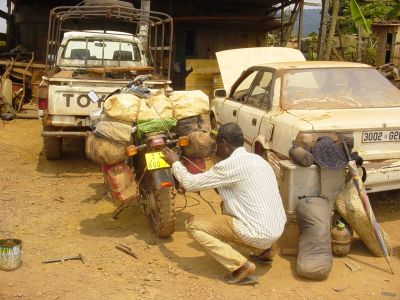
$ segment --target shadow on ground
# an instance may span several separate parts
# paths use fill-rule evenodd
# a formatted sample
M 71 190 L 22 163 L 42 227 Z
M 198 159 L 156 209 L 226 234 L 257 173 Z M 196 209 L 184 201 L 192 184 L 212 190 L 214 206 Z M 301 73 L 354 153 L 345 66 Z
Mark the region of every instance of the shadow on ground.
M 54 160 L 50 161 L 46 159 L 43 148 L 40 154 L 36 169 L 38 172 L 43 173 L 49 175 L 54 175 L 54 177 L 61 177 L 63 176 L 68 177 L 67 173 L 82 174 L 94 172 L 99 172 L 100 170 L 98 166 L 88 160 L 87 159 L 84 150 L 84 144 L 85 142 L 83 138 L 65 138 L 63 142 L 63 154 L 62 158 L 58 160 Z

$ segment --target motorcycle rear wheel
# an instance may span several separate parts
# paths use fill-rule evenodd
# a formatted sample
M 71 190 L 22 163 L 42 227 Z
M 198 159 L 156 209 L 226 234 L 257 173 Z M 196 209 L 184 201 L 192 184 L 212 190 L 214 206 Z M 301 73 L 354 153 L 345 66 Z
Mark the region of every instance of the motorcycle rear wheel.
M 165 188 L 160 190 L 154 189 L 153 192 L 155 207 L 150 210 L 149 218 L 151 226 L 156 236 L 161 237 L 169 237 L 174 233 L 175 229 L 176 221 L 175 198 L 172 192 L 172 188 Z

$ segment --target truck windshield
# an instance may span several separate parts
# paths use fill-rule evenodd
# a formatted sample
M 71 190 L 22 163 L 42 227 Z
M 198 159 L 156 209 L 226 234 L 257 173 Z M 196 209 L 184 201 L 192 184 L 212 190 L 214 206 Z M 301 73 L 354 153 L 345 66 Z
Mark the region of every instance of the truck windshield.
M 318 68 L 314 69 L 304 69 L 290 70 L 285 72 L 283 78 L 283 98 L 282 105 L 284 109 L 329 109 L 352 108 L 371 108 L 394 107 L 400 106 L 400 91 L 375 69 L 371 68 Z
M 89 39 L 83 40 L 74 39 L 76 40 L 69 40 L 66 45 L 63 54 L 63 59 L 75 59 L 89 61 L 88 64 L 92 61 L 99 61 L 103 60 L 119 62 L 120 61 L 140 61 L 141 59 L 139 48 L 137 44 L 133 42 L 115 41 L 99 39 L 97 40 Z

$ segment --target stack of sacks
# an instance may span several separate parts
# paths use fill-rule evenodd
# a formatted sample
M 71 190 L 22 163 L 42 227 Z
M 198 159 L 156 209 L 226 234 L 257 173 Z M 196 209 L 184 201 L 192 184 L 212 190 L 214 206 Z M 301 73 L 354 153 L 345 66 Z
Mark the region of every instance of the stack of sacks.
M 160 90 L 152 94 L 151 94 L 149 98 L 140 98 L 132 94 L 118 94 L 111 97 L 105 101 L 104 108 L 107 115 L 118 120 L 132 122 L 151 120 L 159 118 L 167 119 L 172 118 L 178 120 L 193 116 L 205 114 L 209 112 L 209 100 L 207 95 L 201 91 L 174 91 L 168 97 L 163 90 Z
M 206 157 L 211 153 L 212 143 L 210 137 L 209 104 L 209 100 L 207 95 L 201 91 L 197 90 L 193 91 L 175 91 L 167 96 L 164 90 L 160 90 L 152 94 L 147 98 L 141 98 L 132 94 L 118 94 L 111 97 L 105 101 L 104 106 L 105 111 L 108 116 L 118 120 L 137 123 L 139 136 L 148 132 L 165 131 L 165 126 L 170 130 L 176 126 L 178 136 L 184 135 L 188 135 L 190 145 L 184 150 L 186 155 L 192 157 Z M 184 127 L 191 122 L 189 130 L 179 130 L 182 126 Z M 163 119 L 161 122 L 160 117 Z

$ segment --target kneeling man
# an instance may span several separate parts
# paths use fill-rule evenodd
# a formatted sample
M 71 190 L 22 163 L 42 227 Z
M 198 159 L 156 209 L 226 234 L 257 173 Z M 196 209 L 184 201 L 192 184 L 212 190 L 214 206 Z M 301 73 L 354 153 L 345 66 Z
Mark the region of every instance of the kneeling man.
M 283 231 L 286 221 L 286 217 L 279 192 L 276 178 L 271 166 L 261 157 L 255 154 L 247 152 L 244 147 L 244 139 L 242 129 L 235 123 L 227 123 L 219 128 L 217 136 L 217 155 L 223 159 L 209 170 L 200 174 L 191 175 L 179 161 L 179 156 L 169 149 L 164 150 L 165 159 L 172 165 L 174 175 L 187 191 L 195 192 L 207 189 L 217 189 L 222 199 L 223 215 L 215 215 L 201 218 L 193 216 L 186 221 L 186 230 L 205 250 L 208 254 L 220 263 L 231 272 L 225 279 L 229 283 L 239 283 L 255 271 L 256 266 L 239 252 L 231 247 L 230 243 L 246 246 L 256 255 L 259 260 L 270 261 L 273 256 L 272 244 L 279 238 Z

